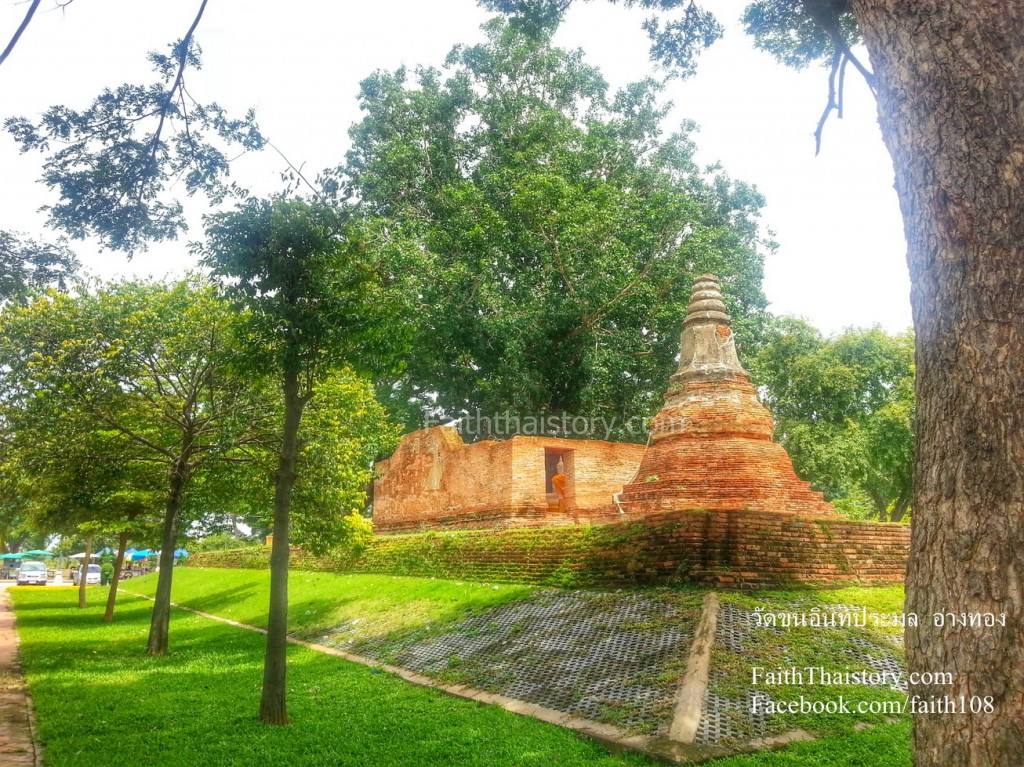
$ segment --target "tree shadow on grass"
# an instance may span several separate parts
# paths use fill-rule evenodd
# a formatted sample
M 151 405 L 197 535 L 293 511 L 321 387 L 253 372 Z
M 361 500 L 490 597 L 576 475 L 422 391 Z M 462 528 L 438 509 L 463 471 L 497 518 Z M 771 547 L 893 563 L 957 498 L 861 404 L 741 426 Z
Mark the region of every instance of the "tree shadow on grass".
M 145 616 L 137 611 L 119 625 L 88 624 L 76 619 L 55 630 L 50 619 L 75 617 L 77 609 L 53 604 L 52 615 L 25 628 L 26 665 L 48 763 L 57 767 L 95 766 L 98 753 L 105 763 L 149 763 L 167 767 L 278 764 L 300 767 L 319 765 L 420 765 L 453 764 L 483 767 L 650 764 L 641 758 L 611 756 L 601 748 L 551 726 L 405 683 L 400 678 L 297 647 L 289 648 L 289 700 L 293 724 L 287 728 L 267 727 L 256 720 L 261 680 L 263 636 L 177 611 L 171 628 L 172 654 L 150 659 L 129 644 L 146 628 Z

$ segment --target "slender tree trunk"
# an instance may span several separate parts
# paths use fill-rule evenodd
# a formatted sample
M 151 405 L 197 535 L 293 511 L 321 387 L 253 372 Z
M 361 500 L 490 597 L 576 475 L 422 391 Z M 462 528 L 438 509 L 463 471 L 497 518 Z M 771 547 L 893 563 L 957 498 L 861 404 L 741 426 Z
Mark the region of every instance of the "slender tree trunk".
M 79 608 L 87 608 L 86 590 L 87 586 L 89 564 L 91 560 L 93 541 L 93 537 L 91 534 L 87 536 L 86 542 L 85 557 L 81 566 L 81 573 L 79 581 Z
M 910 506 L 911 499 L 908 497 L 902 497 L 897 500 L 890 516 L 890 522 L 899 522 L 902 520 Z
M 128 536 L 126 529 L 119 534 L 118 551 L 115 558 L 114 565 L 104 617 L 104 622 L 111 622 L 113 618 L 118 587 L 124 559 L 124 553 L 127 546 Z
M 147 649 L 148 656 L 156 656 L 166 654 L 169 644 L 168 639 L 174 558 L 173 554 L 177 541 L 177 529 L 184 492 L 188 479 L 189 471 L 188 464 L 189 456 L 185 454 L 176 461 L 171 474 L 163 527 L 158 578 Z
M 911 548 L 907 579 L 907 611 L 920 617 L 920 625 L 906 634 L 907 660 L 911 672 L 950 672 L 952 685 L 910 685 L 911 700 L 928 701 L 946 713 L 914 714 L 913 754 L 916 767 L 1004 767 L 1024 760 L 1024 212 L 1024 4 L 1019 0 L 1001 2 L 918 0 L 853 0 L 852 7 L 863 32 L 877 79 L 879 123 L 893 162 L 907 240 L 916 341 L 917 436 Z M 933 615 L 995 615 L 1001 622 L 988 627 Z
M 259 719 L 268 724 L 283 725 L 288 723 L 286 700 L 286 666 L 288 603 L 289 521 L 292 490 L 296 479 L 296 464 L 298 453 L 298 431 L 305 402 L 299 394 L 297 366 L 291 366 L 285 373 L 283 386 L 285 407 L 282 451 L 276 478 L 273 537 L 270 564 L 270 594 L 264 674 Z

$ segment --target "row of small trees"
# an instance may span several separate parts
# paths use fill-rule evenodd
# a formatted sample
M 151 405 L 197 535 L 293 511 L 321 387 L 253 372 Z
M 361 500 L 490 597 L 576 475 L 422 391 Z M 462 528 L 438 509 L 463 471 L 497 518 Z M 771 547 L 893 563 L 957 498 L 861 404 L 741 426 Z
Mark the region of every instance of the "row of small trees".
M 407 339 L 401 291 L 391 289 L 395 281 L 352 240 L 335 209 L 299 202 L 261 200 L 209 219 L 204 259 L 214 278 L 193 277 L 171 285 L 149 282 L 78 285 L 71 293 L 47 292 L 30 301 L 9 304 L 2 316 L 0 362 L 4 367 L 5 478 L 20 480 L 18 491 L 40 528 L 86 534 L 89 555 L 94 534 L 117 532 L 122 553 L 130 536 L 153 524 L 153 509 L 161 507 L 159 575 L 148 644 L 149 655 L 167 653 L 174 552 L 186 512 L 245 504 L 252 508 L 273 508 L 272 588 L 262 718 L 278 724 L 287 720 L 284 695 L 284 657 L 287 620 L 287 570 L 293 500 L 300 511 L 295 524 L 305 546 L 321 551 L 353 538 L 368 527 L 360 516 L 372 459 L 395 438 L 365 376 L 391 370 Z M 118 556 L 111 591 L 111 609 L 122 562 Z

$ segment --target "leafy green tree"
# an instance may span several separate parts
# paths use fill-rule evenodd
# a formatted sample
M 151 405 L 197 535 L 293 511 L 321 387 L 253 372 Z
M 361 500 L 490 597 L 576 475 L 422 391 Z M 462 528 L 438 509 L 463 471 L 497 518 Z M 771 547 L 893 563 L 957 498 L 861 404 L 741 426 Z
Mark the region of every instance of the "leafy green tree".
M 394 451 L 400 436 L 400 427 L 388 419 L 387 410 L 376 400 L 374 388 L 368 381 L 344 369 L 325 376 L 319 385 L 316 397 L 310 401 L 300 428 L 300 452 L 297 460 L 298 472 L 294 491 L 292 539 L 298 544 L 315 552 L 329 550 L 342 544 L 357 548 L 369 534 L 372 526 L 364 516 L 368 486 L 372 483 L 374 459 Z
M 283 405 L 280 448 L 275 477 L 274 517 L 267 641 L 260 720 L 277 726 L 288 722 L 286 702 L 287 586 L 292 498 L 299 473 L 300 429 L 305 409 L 331 371 L 348 367 L 360 372 L 382 372 L 397 366 L 398 355 L 407 345 L 405 326 L 401 321 L 404 296 L 388 289 L 389 276 L 384 264 L 368 256 L 364 243 L 344 228 L 345 221 L 337 209 L 320 203 L 282 200 L 250 200 L 233 211 L 207 217 L 207 240 L 202 249 L 206 263 L 223 279 L 229 291 L 249 314 L 245 336 L 252 373 L 279 375 Z
M 12 299 L 26 296 L 30 290 L 49 287 L 66 288 L 68 280 L 78 267 L 77 259 L 69 248 L 61 242 L 54 244 L 41 243 L 31 239 L 23 240 L 8 231 L 0 231 L 0 305 Z
M 220 460 L 230 460 L 232 451 L 247 443 L 261 428 L 268 409 L 238 372 L 234 340 L 239 316 L 210 286 L 191 278 L 169 286 L 146 282 L 120 282 L 77 291 L 74 295 L 48 294 L 24 306 L 9 306 L 2 319 L 0 358 L 7 367 L 22 412 L 54 420 L 62 413 L 75 413 L 84 433 L 111 432 L 125 459 L 158 467 L 164 482 L 160 569 L 148 647 L 151 656 L 167 652 L 173 558 L 187 490 L 195 474 Z M 61 430 L 52 431 L 53 439 L 61 439 Z
M 193 37 L 209 0 L 203 0 L 185 37 L 170 46 L 170 53 L 152 53 L 148 56 L 159 79 L 147 85 L 126 83 L 114 89 L 105 89 L 87 108 L 79 110 L 64 106 L 51 107 L 37 123 L 24 117 L 8 117 L 3 124 L 24 152 L 39 151 L 46 156 L 41 182 L 59 192 L 59 203 L 47 207 L 50 225 L 78 240 L 95 235 L 104 247 L 131 252 L 146 247 L 149 242 L 176 238 L 186 227 L 181 203 L 170 191 L 180 181 L 188 196 L 201 191 L 215 204 L 236 190 L 225 181 L 229 172 L 228 147 L 252 150 L 265 146 L 251 110 L 242 118 L 232 118 L 217 103 L 198 103 L 186 87 L 186 74 L 201 69 L 201 52 Z
M 128 531 L 136 517 L 159 506 L 162 488 L 167 482 L 156 464 L 131 462 L 131 445 L 123 436 L 95 422 L 87 410 L 68 400 L 61 402 L 44 391 L 32 396 L 5 402 L 4 415 L 12 430 L 8 448 L 18 471 L 24 479 L 17 491 L 29 525 L 34 529 L 73 537 L 84 536 L 87 556 L 81 564 L 87 564 L 97 538 Z M 112 620 L 116 583 L 109 592 L 106 620 Z M 79 607 L 87 607 L 85 579 L 79 587 Z
M 20 550 L 33 534 L 29 520 L 29 504 L 27 498 L 27 492 L 30 486 L 30 478 L 17 458 L 12 445 L 13 433 L 6 415 L 0 421 L 4 425 L 0 429 L 0 548 L 5 553 L 12 553 Z
M 909 507 L 913 490 L 912 475 L 914 434 L 913 363 L 913 336 L 908 333 L 891 336 L 880 329 L 850 330 L 828 339 L 804 321 L 780 317 L 769 332 L 767 341 L 750 361 L 751 371 L 776 422 L 776 438 L 788 449 L 798 473 L 845 511 L 863 517 L 873 516 L 881 521 L 900 521 Z
M 652 412 L 671 372 L 692 279 L 704 271 L 722 275 L 743 337 L 752 338 L 766 300 L 761 291 L 763 243 L 756 224 L 763 199 L 752 187 L 695 164 L 690 124 L 664 138 L 660 125 L 670 105 L 659 103 L 660 86 L 650 79 L 614 92 L 581 54 L 552 46 L 553 27 L 537 28 L 532 35 L 499 19 L 486 24 L 486 44 L 453 49 L 443 70 L 376 72 L 363 82 L 360 97 L 365 116 L 350 132 L 354 143 L 346 165 L 327 175 L 327 189 L 357 198 L 375 247 L 388 251 L 403 248 L 422 254 L 418 333 L 404 376 L 387 390 L 394 405 L 413 404 L 407 427 L 421 420 L 424 410 L 444 418 L 480 412 L 603 414 L 619 420 Z
M 368 520 L 361 519 L 366 507 L 367 490 L 372 483 L 372 464 L 377 457 L 392 453 L 401 433 L 398 425 L 390 421 L 386 410 L 377 400 L 372 383 L 347 368 L 326 372 L 316 386 L 316 394 L 306 406 L 299 429 L 295 484 L 292 498 L 289 533 L 291 542 L 319 554 L 357 545 L 369 530 Z M 246 450 L 249 460 L 233 462 L 229 469 L 234 473 L 230 479 L 218 472 L 215 497 L 206 497 L 206 486 L 194 489 L 189 502 L 199 501 L 204 508 L 219 510 L 203 517 L 206 534 L 197 541 L 197 551 L 234 547 L 246 543 L 233 532 L 230 520 L 224 528 L 215 521 L 226 516 L 222 509 L 231 509 L 230 516 L 257 531 L 257 541 L 272 530 L 275 477 L 281 449 L 280 429 Z M 282 407 L 276 408 L 276 425 L 284 419 Z

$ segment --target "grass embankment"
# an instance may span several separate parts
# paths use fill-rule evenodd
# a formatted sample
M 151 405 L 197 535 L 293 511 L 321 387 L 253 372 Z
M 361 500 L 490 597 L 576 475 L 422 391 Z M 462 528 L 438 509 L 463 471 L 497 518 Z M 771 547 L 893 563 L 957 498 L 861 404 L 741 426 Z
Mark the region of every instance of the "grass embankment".
M 361 636 L 381 635 L 454 621 L 491 607 L 527 597 L 535 588 L 526 585 L 485 584 L 385 575 L 364 575 L 317 572 L 292 572 L 289 576 L 289 633 L 313 639 L 325 630 L 344 626 Z M 268 571 L 219 569 L 179 568 L 174 572 L 172 600 L 185 606 L 258 627 L 266 627 L 270 575 Z M 127 591 L 150 596 L 156 594 L 156 575 L 129 580 L 123 587 Z
M 295 646 L 289 650 L 290 710 L 295 723 L 287 728 L 267 728 L 256 721 L 264 645 L 263 636 L 175 610 L 171 630 L 171 655 L 153 660 L 143 655 L 151 602 L 122 595 L 114 625 L 101 624 L 101 591 L 91 589 L 96 606 L 81 612 L 68 589 L 14 590 L 25 668 L 36 706 L 48 766 L 94 765 L 96 752 L 106 760 L 153 763 L 169 767 L 189 765 L 376 765 L 600 765 L 651 764 L 638 756 L 614 756 L 564 730 L 405 683 L 398 678 Z M 291 631 L 310 637 L 340 623 L 363 627 L 372 634 L 410 631 L 429 623 L 439 626 L 485 608 L 527 596 L 531 588 L 388 576 L 293 573 L 291 580 Z M 910 765 L 908 727 L 903 722 L 789 747 L 782 752 L 736 757 L 714 762 L 715 767 L 780 767 L 784 765 L 887 767 Z M 265 571 L 179 569 L 175 574 L 175 602 L 257 626 L 265 622 L 268 575 Z M 897 590 L 845 590 L 771 596 L 770 601 L 792 597 L 888 609 L 902 601 Z M 153 593 L 155 578 L 141 578 L 125 585 L 134 592 Z
M 115 624 L 103 625 L 100 591 L 93 591 L 96 606 L 79 611 L 69 589 L 13 590 L 26 674 L 34 700 L 46 761 L 51 767 L 73 767 L 98 764 L 158 764 L 165 767 L 252 765 L 395 767 L 462 765 L 487 767 L 541 765 L 648 765 L 648 760 L 632 755 L 615 756 L 566 730 L 407 683 L 396 677 L 298 647 L 289 648 L 289 708 L 294 723 L 281 729 L 257 723 L 264 645 L 263 636 L 177 610 L 172 618 L 171 655 L 149 659 L 144 653 L 150 602 L 122 596 Z

